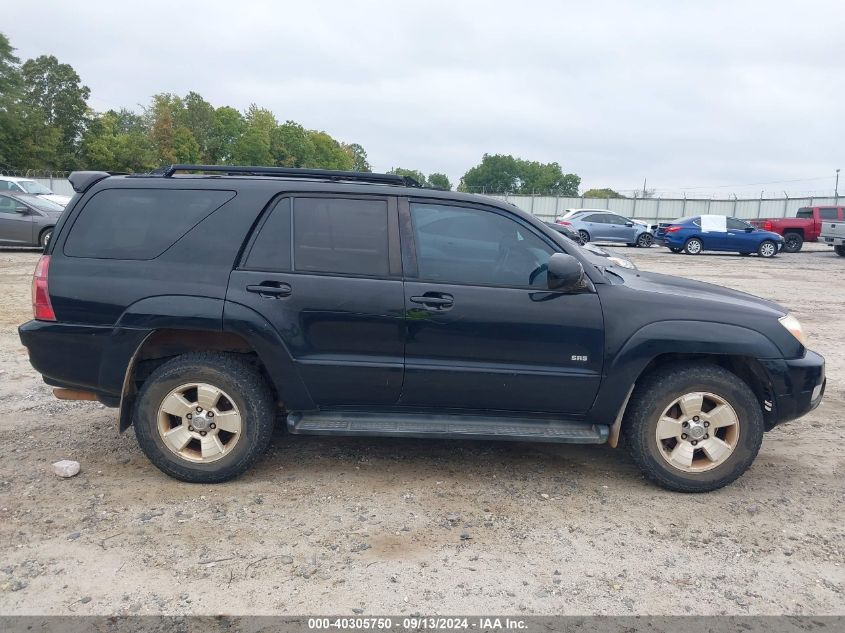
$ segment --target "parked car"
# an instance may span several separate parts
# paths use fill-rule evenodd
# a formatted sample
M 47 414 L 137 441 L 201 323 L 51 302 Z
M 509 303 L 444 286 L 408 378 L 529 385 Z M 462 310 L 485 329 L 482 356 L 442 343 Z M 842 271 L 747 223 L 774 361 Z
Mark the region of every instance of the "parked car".
M 184 481 L 211 483 L 232 479 L 255 463 L 269 445 L 276 419 L 283 415 L 290 434 L 463 438 L 617 444 L 621 433 L 644 474 L 670 490 L 694 492 L 718 489 L 739 477 L 755 459 L 765 431 L 817 407 L 825 390 L 824 358 L 806 348 L 801 324 L 777 304 L 703 282 L 597 264 L 598 259 L 530 214 L 487 197 L 409 186 L 402 176 L 278 168 L 178 165 L 147 175 L 116 176 L 101 172 L 74 172 L 69 178 L 78 194 L 57 225 L 32 279 L 34 319 L 18 328 L 32 364 L 60 398 L 96 400 L 119 409 L 120 431 L 133 424 L 142 450 L 161 471 Z
M 697 255 L 706 250 L 717 251 L 737 252 L 744 256 L 755 252 L 760 256 L 765 258 L 774 257 L 783 246 L 783 238 L 778 234 L 756 228 L 744 221 L 737 218 L 714 215 L 704 215 L 685 218 L 679 218 L 668 223 L 660 223 L 655 238 L 658 244 L 666 246 L 673 252 L 678 253 L 682 251 L 688 254 Z
M 38 196 L 50 201 L 63 207 L 67 205 L 70 199 L 68 196 L 59 195 L 54 193 L 47 187 L 36 181 L 31 179 L 5 176 L 0 176 L 0 192 L 24 193 Z
M 839 221 L 835 222 L 822 222 L 821 238 L 824 243 L 833 247 L 836 254 L 845 257 L 845 221 Z
M 845 220 L 845 206 L 816 206 L 799 208 L 795 218 L 768 218 L 751 220 L 750 223 L 754 226 L 783 236 L 784 240 L 783 251 L 791 253 L 800 251 L 805 242 L 816 242 L 820 236 L 822 222 L 826 220 Z
M 40 196 L 29 194 L 4 192 L 0 191 L 0 245 L 13 246 L 46 246 L 51 237 L 53 229 L 64 208 Z
M 570 228 L 553 222 L 546 222 L 547 226 L 560 233 L 572 241 L 578 244 L 584 249 L 596 256 L 606 258 L 610 264 L 620 266 L 624 268 L 636 270 L 637 266 L 628 258 L 616 252 L 611 252 L 592 243 L 581 244 L 579 234 Z
M 645 248 L 650 247 L 653 243 L 653 234 L 648 226 L 612 212 L 603 211 L 574 214 L 567 219 L 558 220 L 557 223 L 577 231 L 583 244 L 591 241 L 602 242 L 617 242 Z
M 593 213 L 597 212 L 601 213 L 608 212 L 610 209 L 600 209 L 578 208 L 576 209 L 566 209 L 564 213 L 555 218 L 555 222 L 565 221 L 586 213 Z M 653 234 L 657 227 L 657 224 L 650 224 L 642 220 L 630 218 L 627 219 L 637 224 L 650 229 Z

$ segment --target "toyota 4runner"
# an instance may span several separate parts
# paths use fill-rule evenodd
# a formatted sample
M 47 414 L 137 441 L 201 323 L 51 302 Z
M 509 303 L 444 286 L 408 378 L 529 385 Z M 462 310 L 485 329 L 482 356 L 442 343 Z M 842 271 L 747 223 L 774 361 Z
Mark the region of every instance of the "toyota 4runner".
M 144 176 L 75 171 L 70 178 L 76 193 L 58 223 L 33 278 L 34 319 L 19 328 L 32 363 L 60 398 L 93 399 L 119 409 L 119 430 L 133 426 L 142 450 L 159 469 L 180 480 L 209 483 L 231 479 L 251 467 L 267 448 L 277 418 L 294 434 L 459 438 L 617 444 L 621 435 L 645 475 L 668 489 L 691 492 L 714 490 L 738 478 L 753 462 L 765 432 L 818 406 L 825 387 L 824 360 L 805 346 L 801 324 L 782 307 L 754 296 L 684 279 L 622 268 L 591 254 L 518 208 L 485 197 L 421 188 L 409 179 L 391 175 L 276 168 L 176 165 Z

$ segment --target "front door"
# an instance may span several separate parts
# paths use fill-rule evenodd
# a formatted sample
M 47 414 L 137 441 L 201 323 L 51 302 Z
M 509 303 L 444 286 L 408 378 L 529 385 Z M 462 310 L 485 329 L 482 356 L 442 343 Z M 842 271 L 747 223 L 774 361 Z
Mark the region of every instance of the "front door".
M 11 197 L 0 196 L 0 243 L 11 245 L 29 245 L 33 243 L 33 215 L 20 213 L 18 209 L 27 207 Z
M 408 334 L 405 347 L 406 369 L 400 404 L 415 407 L 425 407 L 580 414 L 589 409 L 597 392 L 602 367 L 603 319 L 598 296 L 592 291 L 570 294 L 546 291 L 545 265 L 552 253 L 560 249 L 519 218 L 504 211 L 473 204 L 414 202 L 402 206 L 403 252 L 405 259 L 405 303 Z
M 392 405 L 397 403 L 402 383 L 405 328 L 396 200 L 390 197 L 296 195 L 279 199 L 248 246 L 241 264 L 231 275 L 226 301 L 242 304 L 261 314 L 280 334 L 314 402 L 319 405 Z
M 607 223 L 606 228 L 608 241 L 621 242 L 628 244 L 635 243 L 637 230 L 636 226 L 632 221 L 617 214 L 611 213 L 604 215 Z

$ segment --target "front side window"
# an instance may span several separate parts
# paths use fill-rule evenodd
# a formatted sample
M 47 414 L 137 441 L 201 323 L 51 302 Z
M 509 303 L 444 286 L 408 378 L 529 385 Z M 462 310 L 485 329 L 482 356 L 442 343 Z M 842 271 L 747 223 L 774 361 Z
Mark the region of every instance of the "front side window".
M 460 284 L 528 287 L 545 285 L 546 279 L 543 273 L 554 250 L 525 226 L 503 215 L 479 209 L 438 204 L 412 203 L 411 214 L 415 238 L 420 280 Z
M 75 257 L 135 260 L 148 260 L 158 257 L 197 224 L 235 196 L 235 192 L 210 190 L 132 189 L 107 189 L 97 193 L 88 201 L 75 222 L 64 246 L 64 254 Z
M 294 254 L 293 263 L 295 271 L 344 274 L 370 276 L 387 276 L 389 272 L 388 204 L 385 200 L 375 200 L 306 197 L 294 199 Z
M 24 192 L 32 194 L 43 195 L 49 195 L 53 193 L 49 188 L 35 181 L 27 180 L 17 182 Z
M 727 218 L 727 228 L 730 230 L 744 230 L 748 228 L 751 228 L 749 224 L 736 218 Z
M 4 196 L 0 196 L 0 213 L 8 213 L 6 214 L 16 213 L 16 209 L 19 205 L 17 201 L 10 197 Z
M 838 219 L 838 211 L 837 207 L 822 207 L 819 211 L 821 219 L 828 220 L 834 220 Z

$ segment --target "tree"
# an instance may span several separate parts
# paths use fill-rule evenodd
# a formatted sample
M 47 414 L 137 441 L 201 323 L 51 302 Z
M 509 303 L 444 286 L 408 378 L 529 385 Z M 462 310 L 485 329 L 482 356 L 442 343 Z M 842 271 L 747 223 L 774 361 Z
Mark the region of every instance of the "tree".
M 160 165 L 157 153 L 142 117 L 128 110 L 123 109 L 119 111 L 111 110 L 93 117 L 88 126 L 81 145 L 81 153 L 82 163 L 89 169 L 134 172 L 144 172 L 149 171 Z
M 496 155 L 484 154 L 481 163 L 466 172 L 458 187 L 460 191 L 496 193 L 508 192 L 512 193 L 567 196 L 576 196 L 581 178 L 574 174 L 564 174 L 558 162 L 544 163 L 515 158 L 510 155 Z
M 425 175 L 421 171 L 397 167 L 392 169 L 387 172 L 388 173 L 410 178 L 417 182 L 422 186 L 426 186 L 429 184 Z
M 215 128 L 215 109 L 210 103 L 206 101 L 196 92 L 189 92 L 182 100 L 183 106 L 177 117 L 177 122 L 189 131 L 199 148 L 199 162 L 206 163 L 214 163 L 211 153 Z
M 324 169 L 347 170 L 353 170 L 354 159 L 343 147 L 339 142 L 323 131 L 309 130 L 307 134 L 314 148 L 314 152 L 313 159 L 310 164 L 305 164 L 304 166 Z
M 271 132 L 270 141 L 270 146 L 274 164 L 285 167 L 302 167 L 315 163 L 315 148 L 307 130 L 297 123 L 289 120 L 282 125 L 278 126 Z
M 35 59 L 26 60 L 21 69 L 23 86 L 22 103 L 29 112 L 37 113 L 46 126 L 57 128 L 59 134 L 58 155 L 59 167 L 66 168 L 75 167 L 77 163 L 77 152 L 85 124 L 88 111 L 87 100 L 90 95 L 90 89 L 83 85 L 79 76 L 70 65 L 60 63 L 55 56 L 41 56 Z
M 429 186 L 439 189 L 448 190 L 452 190 L 452 185 L 450 181 L 446 175 L 441 173 L 433 173 L 428 176 L 428 182 Z
M 244 127 L 241 135 L 234 144 L 233 151 L 233 163 L 239 165 L 253 165 L 257 166 L 273 164 L 273 156 L 271 152 L 271 134 L 277 126 L 277 122 L 272 112 L 252 104 L 248 109 L 244 118 Z
M 243 132 L 245 125 L 243 117 L 239 111 L 229 106 L 221 106 L 214 111 L 212 127 L 209 137 L 207 149 L 208 160 L 210 164 L 226 164 L 232 162 L 236 143 Z
M 363 147 L 359 144 L 353 143 L 351 144 L 344 144 L 343 148 L 349 153 L 353 160 L 352 170 L 360 172 L 372 172 L 371 166 L 368 161 L 367 154 Z
M 19 119 L 15 114 L 15 107 L 20 94 L 21 82 L 19 60 L 14 54 L 14 49 L 6 36 L 0 33 L 0 167 L 14 167 L 14 161 L 17 153 L 15 149 L 21 134 Z
M 608 188 L 594 188 L 588 190 L 582 194 L 582 197 L 587 198 L 598 198 L 602 199 L 613 198 L 620 198 L 625 197 L 612 189 Z

